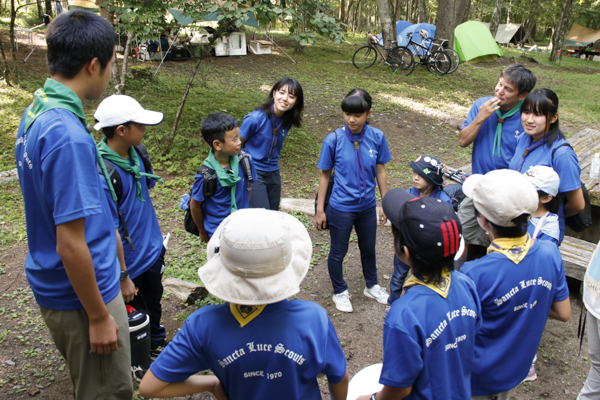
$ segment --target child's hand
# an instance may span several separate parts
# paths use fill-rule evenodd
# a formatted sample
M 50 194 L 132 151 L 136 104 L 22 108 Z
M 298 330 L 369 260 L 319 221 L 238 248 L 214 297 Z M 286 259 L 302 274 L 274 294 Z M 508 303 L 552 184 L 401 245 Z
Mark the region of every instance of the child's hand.
M 320 231 L 326 228 L 327 224 L 327 218 L 324 212 L 319 212 L 318 210 L 316 217 L 316 229 Z
M 207 243 L 208 243 L 209 239 L 208 233 L 205 231 L 201 231 L 200 233 L 199 231 L 199 236 L 202 242 Z
M 386 221 L 387 223 L 387 218 L 384 213 L 383 210 L 384 209 L 381 209 L 379 215 L 379 221 L 381 225 L 385 225 Z

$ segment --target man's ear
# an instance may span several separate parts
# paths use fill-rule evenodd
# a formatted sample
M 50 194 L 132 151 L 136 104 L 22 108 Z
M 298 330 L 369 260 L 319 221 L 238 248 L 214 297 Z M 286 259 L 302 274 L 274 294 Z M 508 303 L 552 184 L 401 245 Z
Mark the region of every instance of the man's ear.
M 530 92 L 525 92 L 523 93 L 519 93 L 518 100 L 520 101 L 525 99 L 529 93 Z

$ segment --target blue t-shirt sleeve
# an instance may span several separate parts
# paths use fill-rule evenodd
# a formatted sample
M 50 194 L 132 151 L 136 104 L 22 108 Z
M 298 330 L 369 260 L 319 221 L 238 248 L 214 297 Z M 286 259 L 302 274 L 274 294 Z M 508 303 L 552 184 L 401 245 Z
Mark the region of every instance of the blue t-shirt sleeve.
M 325 374 L 331 383 L 336 384 L 342 380 L 346 371 L 346 358 L 340 344 L 334 327 L 328 317 L 328 326 L 326 352 L 324 359 L 325 363 L 321 372 Z
M 318 168 L 324 171 L 328 171 L 333 169 L 335 161 L 333 158 L 334 154 L 333 153 L 335 144 L 336 134 L 331 132 L 325 139 L 322 146 L 320 157 L 318 163 Z
M 377 156 L 377 164 L 385 164 L 391 160 L 391 156 L 386 138 L 384 134 L 383 135 L 382 133 Z
M 555 263 L 555 268 L 557 280 L 556 281 L 556 289 L 554 295 L 553 302 L 563 301 L 569 297 L 569 291 L 564 268 L 563 263 L 562 257 L 559 250 L 557 246 L 546 246 L 551 248 L 549 250 L 554 252 L 553 256 Z
M 379 383 L 388 386 L 402 388 L 406 388 L 412 386 L 423 368 L 422 350 L 420 346 L 411 335 L 395 327 L 385 324 L 384 327 L 384 361 Z
M 192 197 L 195 201 L 199 202 L 203 202 L 204 201 L 203 188 L 204 181 L 203 176 L 202 174 L 198 174 L 196 175 L 195 176 L 195 180 L 192 186 Z
M 240 136 L 246 141 L 250 139 L 256 132 L 258 128 L 258 124 L 256 119 L 250 114 L 249 114 L 244 117 L 242 124 L 240 128 Z
M 180 382 L 185 380 L 190 376 L 200 371 L 209 369 L 209 364 L 202 349 L 202 341 L 199 334 L 198 320 L 192 316 L 187 318 L 181 330 L 176 334 L 171 343 L 167 346 L 150 366 L 153 373 L 157 378 L 165 382 Z
M 91 215 L 102 213 L 100 177 L 95 163 L 91 163 L 90 159 L 96 160 L 96 149 L 92 143 L 71 141 L 49 153 L 42 162 L 42 184 L 45 197 L 52 210 L 55 223 L 57 225 L 73 221 Z
M 478 101 L 476 101 L 471 108 L 468 114 L 466 119 L 460 128 L 461 130 L 465 128 L 472 123 L 475 118 L 477 117 L 479 110 L 480 106 Z
M 553 166 L 554 170 L 556 171 L 560 178 L 559 192 L 563 193 L 572 191 L 581 188 L 581 179 L 580 177 L 581 171 L 576 154 L 572 149 L 566 146 L 557 149 L 554 155 Z

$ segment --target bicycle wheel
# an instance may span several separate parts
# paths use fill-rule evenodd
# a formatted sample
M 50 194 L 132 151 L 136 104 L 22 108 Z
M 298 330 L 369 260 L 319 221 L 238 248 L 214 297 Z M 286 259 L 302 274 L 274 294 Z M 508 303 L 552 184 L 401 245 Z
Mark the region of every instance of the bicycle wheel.
M 395 73 L 399 71 L 407 75 L 411 74 L 414 68 L 414 60 L 412 54 L 408 48 L 399 46 L 392 49 L 388 52 L 388 56 L 387 60 Z
M 450 57 L 452 63 L 448 73 L 449 74 L 453 73 L 458 67 L 460 62 L 460 59 L 458 54 L 455 50 L 451 49 L 444 49 L 446 50 L 442 50 Z
M 372 66 L 375 62 L 377 58 L 377 52 L 372 46 L 367 45 L 360 48 L 354 53 L 352 61 L 354 66 L 359 69 L 366 69 Z
M 425 57 L 424 54 L 424 50 L 417 46 L 412 43 L 405 47 L 407 47 L 411 53 L 416 64 L 420 64 L 423 63 Z
M 428 58 L 427 63 L 427 67 L 429 70 L 431 72 L 438 75 L 443 75 L 448 73 L 452 63 L 450 58 L 447 54 L 442 51 L 434 51 Z

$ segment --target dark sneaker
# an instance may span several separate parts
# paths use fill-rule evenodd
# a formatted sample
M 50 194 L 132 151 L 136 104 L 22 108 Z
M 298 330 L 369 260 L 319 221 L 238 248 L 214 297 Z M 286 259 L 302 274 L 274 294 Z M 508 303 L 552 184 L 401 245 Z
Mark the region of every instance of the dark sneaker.
M 163 340 L 159 345 L 154 348 L 153 347 L 150 351 L 150 357 L 151 359 L 155 359 L 167 346 L 170 342 L 166 340 Z
M 131 369 L 134 380 L 135 378 L 140 383 L 145 374 L 148 369 L 148 367 L 144 366 L 132 366 Z

